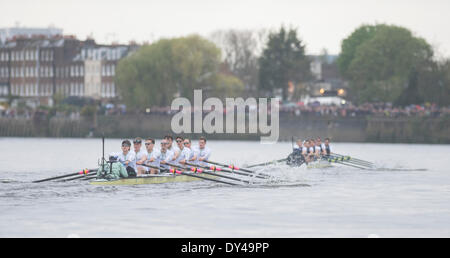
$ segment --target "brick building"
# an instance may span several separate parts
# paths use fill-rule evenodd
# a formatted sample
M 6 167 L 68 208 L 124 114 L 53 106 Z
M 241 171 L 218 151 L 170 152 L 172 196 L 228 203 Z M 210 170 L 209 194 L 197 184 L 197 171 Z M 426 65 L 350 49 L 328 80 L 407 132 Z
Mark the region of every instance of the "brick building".
M 11 97 L 24 99 L 33 106 L 40 105 L 52 105 L 55 96 L 65 97 L 74 96 L 98 99 L 109 99 L 117 97 L 116 88 L 114 82 L 115 71 L 118 61 L 128 55 L 132 48 L 126 45 L 98 45 L 95 41 L 90 39 L 82 41 L 70 36 L 55 36 L 49 37 L 41 35 L 36 36 L 17 36 L 0 44 L 0 100 Z

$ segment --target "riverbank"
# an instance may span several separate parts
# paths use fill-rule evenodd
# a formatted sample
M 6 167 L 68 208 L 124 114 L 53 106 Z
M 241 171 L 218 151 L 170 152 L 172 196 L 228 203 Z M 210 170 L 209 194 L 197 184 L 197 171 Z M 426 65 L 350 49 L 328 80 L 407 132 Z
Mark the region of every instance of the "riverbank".
M 450 117 L 440 117 L 436 118 L 426 117 L 408 117 L 402 118 L 380 117 L 327 117 L 323 116 L 317 117 L 311 116 L 305 117 L 281 113 L 280 118 L 280 141 L 291 141 L 291 138 L 329 137 L 336 142 L 368 142 L 391 143 L 419 143 L 450 144 Z M 137 136 L 160 138 L 171 132 L 171 115 L 152 114 L 150 115 L 100 116 L 94 119 L 78 118 L 80 119 L 60 118 L 40 119 L 0 118 L 0 137 L 100 137 L 103 132 L 106 137 L 115 138 L 133 138 Z M 260 140 L 260 134 L 211 134 L 207 135 L 209 139 L 224 140 Z M 201 134 L 190 134 L 190 138 L 197 139 Z

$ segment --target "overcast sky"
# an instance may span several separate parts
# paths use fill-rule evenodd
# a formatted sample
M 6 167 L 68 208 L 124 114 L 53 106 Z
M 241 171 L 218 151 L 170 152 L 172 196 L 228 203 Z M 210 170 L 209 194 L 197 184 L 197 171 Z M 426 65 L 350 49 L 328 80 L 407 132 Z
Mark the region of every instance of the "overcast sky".
M 98 42 L 109 43 L 114 40 L 124 44 L 132 40 L 139 42 L 152 41 L 162 37 L 181 36 L 196 33 L 205 36 L 218 29 L 245 29 L 278 28 L 283 24 L 298 27 L 301 39 L 307 44 L 307 54 L 319 54 L 324 47 L 332 54 L 339 54 L 341 41 L 361 24 L 388 23 L 407 27 L 417 35 L 424 38 L 435 47 L 440 55 L 450 57 L 450 0 L 312 0 L 308 1 L 280 0 L 157 0 L 0 0 L 0 28 L 15 26 L 17 22 L 26 27 L 46 27 L 53 25 L 64 30 L 64 34 L 76 35 L 80 39 L 84 39 L 91 34 Z

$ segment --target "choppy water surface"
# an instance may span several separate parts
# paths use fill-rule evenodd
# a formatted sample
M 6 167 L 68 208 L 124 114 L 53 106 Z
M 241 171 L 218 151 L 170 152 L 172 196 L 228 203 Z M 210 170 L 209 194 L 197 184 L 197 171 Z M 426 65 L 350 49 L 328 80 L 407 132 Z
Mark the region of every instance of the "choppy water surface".
M 449 145 L 338 144 L 333 144 L 334 151 L 373 161 L 380 167 L 399 168 L 426 168 L 426 171 L 359 170 L 351 167 L 339 166 L 329 169 L 294 169 L 284 166 L 272 166 L 264 169 L 264 173 L 271 173 L 280 181 L 244 187 L 225 186 L 218 183 L 202 181 L 188 183 L 130 186 L 92 186 L 85 181 L 30 183 L 34 180 L 78 171 L 84 168 L 95 168 L 102 151 L 101 139 L 42 139 L 0 138 L 0 237 L 65 237 L 69 236 L 92 237 L 321 237 L 365 237 L 369 236 L 392 237 L 421 237 L 425 236 L 450 237 L 450 172 L 448 168 Z M 214 150 L 211 160 L 244 164 L 252 164 L 286 157 L 290 150 L 291 144 L 262 145 L 257 142 L 237 142 L 211 141 L 207 144 Z M 106 140 L 106 153 L 120 150 L 120 139 Z

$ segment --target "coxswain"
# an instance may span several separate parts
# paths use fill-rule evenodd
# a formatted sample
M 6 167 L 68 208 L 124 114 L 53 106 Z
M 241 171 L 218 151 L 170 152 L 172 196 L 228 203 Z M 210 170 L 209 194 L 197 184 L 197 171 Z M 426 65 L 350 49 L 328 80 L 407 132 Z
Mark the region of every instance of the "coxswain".
M 97 174 L 97 178 L 100 179 L 114 180 L 122 178 L 127 178 L 128 174 L 124 166 L 119 162 L 118 161 L 118 155 L 117 155 L 113 153 L 109 155 L 109 161 L 104 164 L 98 169 Z
M 300 153 L 303 147 L 303 143 L 301 139 L 299 139 L 295 142 L 297 143 L 294 145 L 293 151 L 300 150 Z
M 147 157 L 146 164 L 149 165 L 153 166 L 158 167 L 160 166 L 161 154 L 160 150 L 159 150 L 154 146 L 155 144 L 155 140 L 151 138 L 147 138 L 145 141 L 145 145 L 147 152 Z M 156 174 L 158 173 L 158 169 L 154 168 L 149 168 L 148 171 L 152 174 Z
M 301 139 L 299 139 L 296 141 L 296 145 L 295 145 L 292 153 L 288 156 L 287 160 L 287 164 L 293 166 L 301 166 L 304 162 L 305 164 L 305 158 L 303 154 L 303 143 Z

